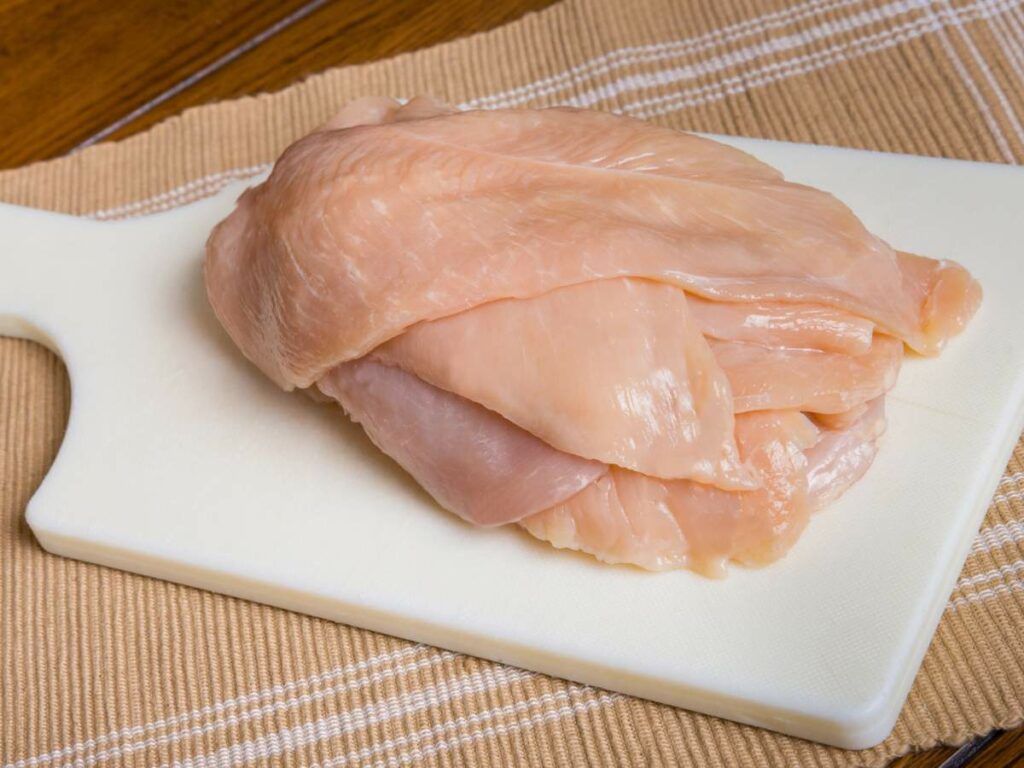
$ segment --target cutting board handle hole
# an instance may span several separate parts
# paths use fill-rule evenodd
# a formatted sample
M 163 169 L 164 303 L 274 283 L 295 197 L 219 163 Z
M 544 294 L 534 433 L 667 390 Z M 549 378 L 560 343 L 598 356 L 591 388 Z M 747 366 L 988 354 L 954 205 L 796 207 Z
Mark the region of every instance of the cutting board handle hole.
M 44 329 L 13 314 L 0 313 L 0 336 L 23 339 L 38 343 L 52 351 L 59 357 L 63 357 L 59 348 L 51 335 Z

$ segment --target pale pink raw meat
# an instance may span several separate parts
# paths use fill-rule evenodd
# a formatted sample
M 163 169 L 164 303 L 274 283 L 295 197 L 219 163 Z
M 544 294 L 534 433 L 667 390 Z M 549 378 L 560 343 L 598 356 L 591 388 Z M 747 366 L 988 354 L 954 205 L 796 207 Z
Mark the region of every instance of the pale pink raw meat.
M 722 575 L 729 559 L 752 565 L 774 561 L 788 549 L 804 527 L 811 509 L 807 499 L 806 459 L 802 451 L 818 439 L 818 430 L 798 411 L 745 414 L 737 417 L 737 435 L 741 452 L 762 479 L 763 487 L 756 491 L 726 491 L 696 482 L 663 480 L 616 468 L 564 503 L 519 521 L 530 533 L 560 548 L 579 549 L 609 563 L 633 563 L 652 570 L 688 567 L 709 575 Z
M 869 407 L 869 402 L 864 402 L 854 406 L 848 410 L 835 413 L 820 413 L 808 412 L 808 416 L 822 429 L 839 430 L 845 429 L 858 421 L 867 411 Z
M 815 350 L 774 348 L 749 343 L 712 341 L 711 346 L 717 360 L 729 379 L 736 412 L 790 408 L 821 413 L 841 413 L 884 394 L 895 382 L 902 358 L 903 346 L 899 340 L 877 333 L 868 352 L 857 355 L 823 352 Z
M 308 386 L 339 362 L 357 358 L 416 322 L 447 316 L 491 300 L 534 296 L 560 286 L 618 276 L 638 276 L 678 285 L 708 298 L 735 301 L 779 301 L 822 304 L 862 316 L 921 351 L 933 353 L 975 308 L 980 293 L 972 279 L 958 265 L 899 254 L 868 232 L 846 206 L 824 192 L 784 181 L 776 171 L 743 153 L 715 142 L 634 120 L 586 110 L 520 109 L 440 114 L 429 118 L 314 132 L 285 150 L 267 181 L 243 194 L 235 211 L 210 234 L 206 264 L 207 291 L 216 314 L 243 352 L 284 388 Z
M 687 295 L 673 286 L 635 279 L 616 279 L 566 287 L 529 299 L 495 301 L 440 320 L 421 323 L 372 352 L 372 357 L 406 369 L 433 384 L 484 405 L 562 451 L 664 478 L 690 478 L 728 488 L 756 488 L 753 478 L 740 465 L 734 434 L 733 405 L 728 383 L 687 310 Z
M 878 398 L 865 406 L 859 418 L 839 429 L 824 429 L 817 443 L 805 451 L 808 461 L 808 490 L 811 507 L 816 510 L 824 507 L 836 500 L 861 478 L 873 462 L 878 450 L 877 441 L 885 429 L 884 398 Z
M 736 302 L 714 301 L 691 295 L 689 305 L 691 313 L 705 334 L 714 339 L 757 343 L 765 346 L 809 349 L 858 355 L 870 349 L 874 327 L 870 321 L 847 312 L 823 305 L 774 302 Z
M 911 289 L 912 301 L 919 306 L 919 318 L 921 326 L 925 329 L 925 335 L 919 345 L 907 340 L 908 344 L 917 351 L 926 354 L 934 354 L 940 351 L 948 339 L 962 331 L 978 309 L 982 300 L 982 290 L 980 284 L 964 269 L 958 265 L 904 252 L 897 253 L 907 286 Z
M 456 112 L 431 100 L 363 99 L 284 151 L 268 181 L 243 194 L 235 211 L 209 236 L 205 269 L 206 289 L 217 317 L 244 354 L 285 389 L 311 387 L 336 401 L 444 507 L 479 526 L 518 522 L 537 537 L 611 561 L 658 569 L 687 567 L 717 576 L 729 560 L 755 566 L 779 558 L 800 534 L 811 512 L 843 494 L 871 465 L 884 423 L 882 396 L 895 382 L 905 342 L 921 353 L 933 354 L 972 317 L 981 299 L 980 287 L 961 266 L 895 251 L 869 232 L 843 204 L 824 192 L 785 181 L 777 171 L 744 153 L 716 142 L 620 117 L 580 109 Z
M 559 451 L 479 405 L 426 383 L 413 375 L 377 362 L 361 360 L 337 366 L 317 384 L 321 392 L 338 401 L 355 421 L 361 424 L 373 442 L 407 471 L 444 507 L 475 524 L 489 526 L 512 522 L 571 497 L 607 471 L 604 465 Z
M 350 128 L 362 125 L 369 125 L 429 118 L 453 112 L 449 107 L 429 97 L 419 96 L 402 105 L 393 99 L 382 97 L 367 97 L 350 102 L 316 130 L 320 131 L 330 131 Z

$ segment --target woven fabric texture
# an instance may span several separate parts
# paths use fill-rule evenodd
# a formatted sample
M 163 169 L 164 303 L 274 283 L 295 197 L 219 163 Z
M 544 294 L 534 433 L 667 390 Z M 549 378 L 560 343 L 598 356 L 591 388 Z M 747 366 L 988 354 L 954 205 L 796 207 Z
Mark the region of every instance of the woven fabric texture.
M 48 555 L 37 545 L 24 521 L 24 507 L 59 448 L 71 393 L 63 367 L 52 354 L 31 343 L 0 338 L 0 765 L 16 766 L 218 765 L 511 765 L 878 766 L 902 753 L 1021 723 L 1024 713 L 1024 443 L 1017 446 L 895 730 L 883 744 L 869 751 L 847 752 L 268 607 Z M 575 105 L 612 110 L 684 129 L 997 162 L 1024 162 L 1024 12 L 1017 0 L 809 0 L 786 3 L 753 0 L 568 0 L 498 30 L 378 63 L 332 70 L 277 93 L 197 108 L 127 140 L 0 175 L 0 200 L 103 218 L 117 218 L 167 209 L 212 193 L 229 181 L 259 173 L 287 145 L 355 96 L 430 94 L 463 107 Z

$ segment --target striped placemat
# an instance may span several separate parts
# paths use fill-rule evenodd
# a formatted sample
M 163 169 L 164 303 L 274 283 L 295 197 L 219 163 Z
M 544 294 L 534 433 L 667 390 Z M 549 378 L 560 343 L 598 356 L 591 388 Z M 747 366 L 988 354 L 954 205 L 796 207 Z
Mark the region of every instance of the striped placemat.
M 1024 446 L 1010 463 L 894 733 L 875 750 L 846 752 L 259 605 L 46 555 L 35 543 L 21 513 L 59 446 L 71 396 L 63 368 L 51 354 L 27 342 L 2 339 L 0 343 L 0 764 L 10 768 L 117 765 L 222 766 L 261 764 L 340 766 L 567 764 L 634 765 L 881 765 L 900 753 L 1022 722 L 1024 708 Z M 680 128 L 1000 162 L 1024 161 L 1024 14 L 1021 0 L 816 0 L 789 2 L 690 0 L 568 0 L 499 30 L 379 63 L 333 70 L 276 94 L 198 108 L 131 139 L 24 169 L 0 173 L 0 200 L 106 218 L 138 215 L 183 204 L 264 169 L 283 147 L 356 95 L 429 93 L 464 107 L 571 104 L 614 110 Z

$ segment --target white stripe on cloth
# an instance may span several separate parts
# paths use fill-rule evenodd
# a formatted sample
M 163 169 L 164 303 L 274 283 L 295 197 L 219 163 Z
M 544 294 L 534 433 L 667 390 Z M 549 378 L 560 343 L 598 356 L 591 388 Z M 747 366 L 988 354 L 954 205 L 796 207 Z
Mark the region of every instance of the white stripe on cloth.
M 155 720 L 142 725 L 131 726 L 80 741 L 56 750 L 7 764 L 2 768 L 31 768 L 87 751 L 94 750 L 101 745 L 154 732 L 166 728 L 172 728 L 182 724 L 190 724 L 212 715 L 219 716 L 230 710 L 256 703 L 266 702 L 280 696 L 330 682 L 349 675 L 367 672 L 381 665 L 405 660 L 419 653 L 430 652 L 434 657 L 438 649 L 418 644 L 399 650 L 381 654 L 357 662 L 314 674 L 307 677 L 275 685 L 165 718 Z
M 1016 519 L 1005 523 L 1001 523 L 982 529 L 973 543 L 970 554 L 975 555 L 1012 544 L 1024 542 L 1024 522 Z
M 938 31 L 937 37 L 950 62 L 953 66 L 982 116 L 1004 160 L 1011 163 L 1014 158 L 1009 144 L 990 107 L 949 38 L 948 33 L 943 29 Z
M 1000 579 L 1009 582 L 1018 580 L 1015 578 L 1010 578 L 1024 572 L 1024 560 L 1019 560 L 1012 563 L 1000 566 L 995 569 L 969 577 L 961 578 L 957 583 L 955 589 L 960 590 L 976 587 L 983 584 Z
M 374 768 L 393 768 L 463 745 L 512 733 L 610 704 L 622 699 L 619 694 L 603 694 L 594 699 L 562 705 L 549 711 L 533 714 L 509 724 L 499 723 L 483 726 L 450 740 L 441 740 L 422 748 L 415 746 L 399 754 L 373 764 Z M 417 741 L 429 734 L 441 733 L 466 724 L 478 724 L 489 712 L 457 718 L 453 721 L 422 730 L 408 737 L 401 736 L 386 740 L 372 748 L 365 748 L 315 764 L 310 768 L 337 768 L 358 760 L 361 766 L 366 758 L 395 747 L 403 747 L 411 741 Z M 523 711 L 531 702 L 523 702 L 493 710 L 503 716 Z M 555 695 L 546 694 L 538 699 L 555 700 Z
M 1014 29 L 1021 38 L 1021 40 L 1024 40 L 1024 11 L 1016 10 L 1008 15 L 1008 17 Z
M 326 761 L 322 766 L 340 766 L 359 759 L 361 765 L 366 765 L 366 760 L 391 750 L 413 744 L 410 749 L 385 761 L 380 765 L 402 765 L 426 755 L 449 749 L 456 743 L 521 729 L 527 723 L 533 724 L 571 714 L 579 708 L 592 709 L 623 697 L 614 693 L 598 694 L 590 687 L 570 685 L 566 690 L 543 694 L 527 700 L 439 723 L 412 733 L 382 740 L 367 748 Z M 228 768 L 277 757 L 306 746 L 344 735 L 344 712 L 225 746 L 215 752 L 166 764 L 160 768 Z M 553 710 L 535 713 L 526 719 L 507 724 L 503 723 L 485 724 L 500 717 L 516 715 L 539 708 L 557 707 Z M 474 730 L 460 735 L 451 741 L 430 742 L 435 738 L 474 726 Z
M 1014 14 L 1010 13 L 1003 16 L 996 16 L 985 23 L 996 37 L 999 43 L 1019 81 L 1018 85 L 1024 87 L 1024 28 L 1018 22 Z
M 771 62 L 761 67 L 699 87 L 627 103 L 621 110 L 636 117 L 648 118 L 716 101 L 799 75 L 821 70 L 835 64 L 855 59 L 942 31 L 946 27 L 989 18 L 1021 5 L 1021 0 L 981 0 L 976 3 L 957 9 L 955 14 L 933 14 L 860 38 L 839 43 L 822 50 L 799 56 L 787 61 Z
M 957 24 L 952 27 L 962 41 L 995 97 L 999 105 L 1010 124 L 1019 143 L 1024 147 L 1024 131 L 1016 113 L 987 63 L 982 56 L 970 34 L 964 29 L 962 24 Z M 955 13 L 954 9 L 949 0 L 944 0 L 945 10 L 950 13 Z M 996 15 L 990 18 L 997 18 L 1000 14 Z M 1013 162 L 1012 156 L 1009 162 Z
M 914 0 L 900 0 L 889 5 L 869 9 L 851 16 L 823 21 L 820 25 L 763 41 L 757 41 L 746 47 L 728 51 L 719 56 L 649 73 L 628 76 L 564 100 L 565 105 L 585 108 L 628 91 L 638 91 L 697 79 L 806 46 L 814 42 L 826 40 L 905 15 L 919 9 L 922 3 Z M 669 100 L 678 95 L 674 93 L 625 106 L 623 111 L 630 112 L 637 106 L 657 104 L 659 99 Z M 745 69 L 741 74 L 745 77 L 753 73 Z
M 1014 490 L 996 494 L 993 498 L 993 502 L 999 502 L 1016 501 L 1024 499 L 1024 490 Z
M 517 106 L 541 97 L 548 96 L 572 87 L 584 79 L 588 80 L 628 66 L 659 61 L 684 55 L 696 54 L 787 26 L 803 20 L 849 7 L 863 4 L 864 0 L 812 0 L 767 15 L 708 32 L 697 37 L 668 42 L 621 48 L 597 57 L 550 77 L 503 92 L 465 102 L 461 108 L 497 108 Z
M 1024 483 L 1024 472 L 1015 472 L 1013 473 L 1007 474 L 1002 477 L 999 482 L 999 487 L 1001 488 L 1006 486 Z
M 353 710 L 343 710 L 297 726 L 288 727 L 245 741 L 224 746 L 215 751 L 166 764 L 160 768 L 205 768 L 210 765 L 225 768 L 292 751 L 299 747 L 365 730 L 371 726 L 441 705 L 450 700 L 493 690 L 508 683 L 535 677 L 536 673 L 505 667 L 487 667 L 451 681 L 443 681 L 418 691 L 403 694 Z M 591 687 L 569 684 L 564 696 L 574 692 L 591 696 L 595 691 Z M 543 699 L 544 695 L 528 700 L 527 707 Z M 492 716 L 497 710 L 488 710 L 477 717 Z M 445 721 L 445 725 L 457 723 L 461 718 Z
M 87 213 L 87 217 L 99 220 L 119 218 L 133 214 L 140 215 L 173 208 L 180 205 L 184 199 L 193 200 L 213 194 L 231 182 L 250 178 L 270 170 L 272 164 L 261 164 L 247 167 L 232 169 L 200 177 L 189 182 L 156 195 L 118 206 Z
M 1015 580 L 1002 584 L 998 584 L 992 587 L 984 589 L 974 593 L 969 593 L 951 600 L 946 610 L 956 610 L 967 605 L 977 604 L 1008 596 L 1024 591 L 1024 580 Z
M 185 741 L 244 723 L 294 709 L 304 704 L 310 703 L 343 693 L 350 693 L 391 678 L 434 667 L 456 656 L 450 651 L 440 651 L 420 660 L 395 668 L 385 668 L 353 681 L 348 681 L 326 689 L 317 690 L 234 714 L 228 713 L 204 725 L 195 725 L 168 733 L 118 745 L 77 757 L 73 761 L 62 764 L 59 768 L 83 768 L 115 758 L 151 748 Z M 410 705 L 409 711 L 418 711 L 416 706 Z

